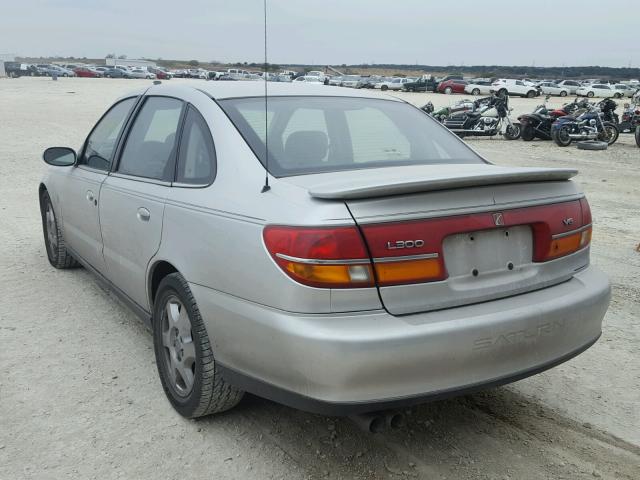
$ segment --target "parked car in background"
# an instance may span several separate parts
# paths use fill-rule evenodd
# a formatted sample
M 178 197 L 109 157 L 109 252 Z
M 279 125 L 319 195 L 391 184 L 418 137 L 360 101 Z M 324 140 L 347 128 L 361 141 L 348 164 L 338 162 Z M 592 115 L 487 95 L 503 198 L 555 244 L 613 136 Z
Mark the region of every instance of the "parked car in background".
M 383 80 L 383 77 L 375 75 L 367 77 L 363 77 L 362 83 L 361 84 L 361 88 L 370 89 L 376 88 L 375 87 L 375 85 L 379 83 Z
M 425 92 L 429 91 L 434 92 L 437 90 L 437 86 L 438 82 L 431 76 L 427 76 L 425 75 L 411 82 L 408 82 L 403 85 L 403 90 L 409 92 Z
M 581 84 L 581 83 L 575 80 L 563 80 L 559 82 L 558 81 L 557 85 L 562 88 L 566 88 L 569 92 L 570 95 L 575 95 L 578 88 L 580 88 Z
M 306 73 L 305 76 L 311 76 L 318 77 L 320 81 L 320 82 L 324 83 L 325 79 L 328 76 L 321 71 L 310 71 Z
M 332 86 L 341 86 L 342 81 L 343 77 L 341 76 L 332 76 L 334 77 L 330 77 L 328 81 L 328 84 Z
M 563 97 L 567 96 L 570 92 L 569 88 L 560 86 L 554 83 L 550 82 L 541 82 L 538 86 L 542 94 L 547 95 L 553 95 Z
M 501 95 L 507 94 L 511 96 L 518 96 L 532 98 L 539 95 L 539 90 L 534 86 L 526 84 L 524 81 L 512 79 L 498 79 L 492 83 L 491 92 Z
M 267 108 L 262 84 L 206 82 L 196 88 L 185 85 L 154 85 L 123 96 L 100 118 L 78 153 L 67 147 L 48 148 L 43 155 L 47 167 L 37 191 L 46 256 L 53 268 L 62 269 L 82 265 L 106 283 L 151 329 L 159 382 L 173 408 L 184 417 L 193 418 L 232 409 L 247 391 L 316 414 L 343 415 L 399 408 L 510 383 L 547 370 L 582 353 L 598 340 L 610 299 L 610 281 L 590 260 L 592 212 L 572 169 L 499 166 L 491 164 L 429 116 L 398 98 L 312 86 L 273 84 Z M 267 126 L 274 151 L 265 148 L 262 117 L 266 108 L 273 114 Z M 146 349 L 148 342 L 137 335 L 125 347 Z M 266 167 L 272 189 L 261 189 Z M 127 369 L 126 354 L 113 359 Z M 113 321 L 109 329 L 130 327 Z
M 103 76 L 106 78 L 132 78 L 129 71 L 123 70 L 119 68 L 111 67 L 109 68 L 103 72 Z
M 477 96 L 480 95 L 488 95 L 490 92 L 492 84 L 490 80 L 469 80 L 469 82 L 464 88 L 464 92 L 470 94 Z
M 342 78 L 341 86 L 346 87 L 353 88 L 357 88 L 360 86 L 361 78 L 360 76 L 356 75 L 347 75 L 343 77 Z
M 151 73 L 155 74 L 158 79 L 164 80 L 168 80 L 172 78 L 172 74 L 166 70 L 160 67 L 148 67 L 147 70 Z
M 637 90 L 636 89 L 624 84 L 616 84 L 612 86 L 615 91 L 615 98 L 621 98 L 625 97 L 632 98 Z
M 39 76 L 43 74 L 48 76 L 48 68 L 44 70 L 40 69 L 34 65 L 15 62 L 5 62 L 4 65 L 5 71 L 8 77 L 12 78 L 16 78 L 24 76 Z
M 402 90 L 405 84 L 413 82 L 414 80 L 410 78 L 402 78 L 396 77 L 387 80 L 375 85 L 374 88 L 379 89 L 383 91 L 391 90 L 395 91 Z
M 317 76 L 308 76 L 304 75 L 306 76 L 301 76 L 294 79 L 293 82 L 296 83 L 308 83 L 319 84 L 323 84 L 323 81 Z
M 188 75 L 188 71 L 184 69 L 174 69 L 169 72 L 171 73 L 173 77 L 178 78 L 186 78 Z
M 73 71 L 58 65 L 49 65 L 47 70 L 47 75 L 51 76 L 66 77 L 72 77 L 76 76 L 75 72 Z
M 87 67 L 79 67 L 74 70 L 74 72 L 78 77 L 93 78 L 99 78 L 103 76 L 103 72 L 97 70 L 93 68 Z
M 590 98 L 596 97 L 603 98 L 611 98 L 616 96 L 617 92 L 612 88 L 608 85 L 604 84 L 591 84 L 593 85 L 583 86 L 576 90 L 576 96 L 584 96 Z
M 454 79 L 452 80 L 447 80 L 439 83 L 437 89 L 438 93 L 450 94 L 457 93 L 465 93 L 465 88 L 468 84 L 468 82 L 464 80 Z
M 133 68 L 129 73 L 131 77 L 131 78 L 150 79 L 154 79 L 156 78 L 155 74 L 152 73 L 145 69 L 139 68 Z

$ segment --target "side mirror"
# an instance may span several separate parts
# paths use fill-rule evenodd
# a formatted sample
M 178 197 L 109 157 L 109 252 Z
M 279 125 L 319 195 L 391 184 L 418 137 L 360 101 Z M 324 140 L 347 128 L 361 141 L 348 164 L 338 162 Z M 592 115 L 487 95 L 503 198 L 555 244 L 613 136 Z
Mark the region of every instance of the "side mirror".
M 76 153 L 73 149 L 66 147 L 50 147 L 45 150 L 43 154 L 43 158 L 44 162 L 50 165 L 55 166 L 73 166 L 76 162 Z

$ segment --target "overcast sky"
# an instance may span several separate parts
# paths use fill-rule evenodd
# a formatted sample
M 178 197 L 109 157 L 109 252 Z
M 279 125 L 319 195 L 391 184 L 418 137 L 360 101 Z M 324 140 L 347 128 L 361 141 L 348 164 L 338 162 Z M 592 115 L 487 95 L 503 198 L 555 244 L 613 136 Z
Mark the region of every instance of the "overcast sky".
M 560 66 L 565 65 L 640 66 L 640 52 L 638 45 L 638 0 L 597 1 L 593 0 L 314 0 L 268 0 L 269 59 L 271 63 L 337 64 L 382 63 L 445 65 L 517 65 Z M 109 53 L 126 54 L 130 58 L 153 58 L 261 62 L 263 57 L 263 0 L 1 0 L 0 5 L 0 53 L 12 53 L 18 56 L 73 56 L 99 58 Z

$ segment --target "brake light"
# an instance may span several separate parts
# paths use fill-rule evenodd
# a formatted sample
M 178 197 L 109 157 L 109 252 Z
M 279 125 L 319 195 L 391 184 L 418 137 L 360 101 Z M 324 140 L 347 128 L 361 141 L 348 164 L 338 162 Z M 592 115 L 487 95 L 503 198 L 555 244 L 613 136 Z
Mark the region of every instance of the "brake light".
M 346 288 L 373 287 L 374 283 L 370 260 L 362 239 L 356 227 L 311 228 L 307 227 L 267 226 L 263 233 L 264 242 L 273 259 L 288 276 L 305 285 L 323 288 Z

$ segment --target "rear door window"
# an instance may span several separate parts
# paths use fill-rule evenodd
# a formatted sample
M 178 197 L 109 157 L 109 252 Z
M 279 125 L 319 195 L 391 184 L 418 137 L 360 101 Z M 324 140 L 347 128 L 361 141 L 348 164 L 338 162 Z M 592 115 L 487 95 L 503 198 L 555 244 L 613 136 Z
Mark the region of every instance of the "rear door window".
M 118 166 L 118 172 L 124 174 L 159 180 L 172 181 L 174 176 L 176 153 L 176 138 L 183 107 L 183 102 L 177 99 L 165 97 L 148 97 L 139 111 L 129 132 Z

